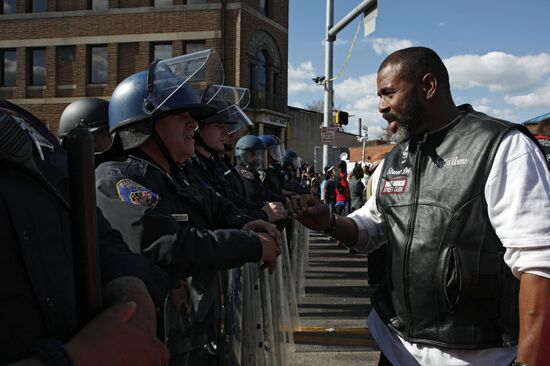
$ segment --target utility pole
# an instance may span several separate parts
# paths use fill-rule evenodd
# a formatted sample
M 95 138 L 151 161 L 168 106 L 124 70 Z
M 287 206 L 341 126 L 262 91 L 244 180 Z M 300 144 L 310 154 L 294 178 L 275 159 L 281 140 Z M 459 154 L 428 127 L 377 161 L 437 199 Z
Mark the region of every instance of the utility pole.
M 323 127 L 330 127 L 332 123 L 333 87 L 333 43 L 336 38 L 335 36 L 331 39 L 329 35 L 330 30 L 333 26 L 334 16 L 334 5 L 333 0 L 327 0 L 326 7 L 326 31 L 325 54 L 325 73 L 324 96 L 324 110 Z M 323 170 L 329 163 L 329 145 L 323 143 Z
M 324 110 L 323 127 L 330 127 L 332 123 L 333 89 L 333 45 L 338 33 L 342 30 L 358 16 L 362 14 L 367 18 L 371 18 L 370 21 L 375 20 L 372 16 L 377 10 L 377 0 L 363 0 L 359 5 L 333 26 L 334 20 L 334 0 L 327 0 L 326 5 L 326 17 L 325 70 L 324 95 Z M 329 164 L 329 145 L 323 143 L 323 168 Z

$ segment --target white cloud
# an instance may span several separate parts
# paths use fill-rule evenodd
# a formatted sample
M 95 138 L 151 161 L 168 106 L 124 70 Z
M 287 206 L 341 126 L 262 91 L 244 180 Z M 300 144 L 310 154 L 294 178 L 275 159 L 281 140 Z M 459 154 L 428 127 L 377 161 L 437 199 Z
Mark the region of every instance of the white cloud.
M 335 46 L 347 45 L 349 42 L 348 40 L 337 38 L 333 43 L 334 47 Z M 320 41 L 320 43 L 324 48 L 325 46 L 325 41 L 324 39 Z
M 303 103 L 299 101 L 291 101 L 293 102 L 289 102 L 289 106 L 290 106 L 303 109 L 307 109 L 304 103 Z
M 540 82 L 550 75 L 550 53 L 541 53 L 537 55 L 520 56 L 516 56 L 502 52 L 490 52 L 484 55 L 460 55 L 451 57 L 444 60 L 449 71 L 452 87 L 459 89 L 464 89 L 481 86 L 486 87 L 493 92 L 500 92 L 509 93 L 525 91 L 537 86 Z
M 505 96 L 505 101 L 508 103 L 517 107 L 526 108 L 550 108 L 550 81 L 544 86 L 536 89 L 526 94 L 514 96 L 508 95 Z
M 335 94 L 335 105 L 341 105 L 341 108 L 356 116 L 354 118 L 362 118 L 363 124 L 367 124 L 369 128 L 369 138 L 376 138 L 383 135 L 382 129 L 387 126 L 387 122 L 381 118 L 378 108 L 378 97 L 376 93 L 376 73 L 372 73 L 355 78 L 349 78 L 334 84 Z M 357 133 L 357 125 L 355 124 L 346 129 L 351 132 Z
M 410 47 L 414 45 L 413 41 L 405 39 L 387 38 L 367 38 L 366 42 L 372 43 L 373 50 L 379 55 L 384 54 L 389 54 L 400 49 Z
M 314 84 L 312 78 L 318 76 L 314 67 L 311 61 L 307 61 L 302 63 L 296 67 L 289 63 L 288 70 L 288 94 L 293 95 L 298 93 L 309 92 L 313 92 L 318 91 L 321 87 Z

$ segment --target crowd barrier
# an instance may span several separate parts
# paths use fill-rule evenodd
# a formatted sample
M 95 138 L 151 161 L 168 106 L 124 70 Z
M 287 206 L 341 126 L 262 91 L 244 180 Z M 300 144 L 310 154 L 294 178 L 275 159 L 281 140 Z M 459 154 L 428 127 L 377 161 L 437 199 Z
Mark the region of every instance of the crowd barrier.
M 225 318 L 230 322 L 226 331 L 226 364 L 234 366 L 288 366 L 288 353 L 294 351 L 293 332 L 300 330 L 298 307 L 305 293 L 305 272 L 307 265 L 309 238 L 309 230 L 294 220 L 292 234 L 289 239 L 284 229 L 282 233 L 282 253 L 279 257 L 276 269 L 271 274 L 266 270 L 260 270 L 259 265 L 250 263 L 238 269 L 231 270 L 227 284 L 227 298 L 231 314 Z

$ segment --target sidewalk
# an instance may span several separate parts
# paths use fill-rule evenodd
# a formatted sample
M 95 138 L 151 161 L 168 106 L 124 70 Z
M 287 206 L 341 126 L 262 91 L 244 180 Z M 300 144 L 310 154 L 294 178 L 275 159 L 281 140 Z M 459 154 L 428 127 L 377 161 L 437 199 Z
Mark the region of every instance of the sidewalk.
M 302 331 L 294 334 L 296 352 L 290 354 L 289 366 L 352 366 L 356 365 L 367 366 L 377 365 L 379 351 L 366 326 L 366 318 L 371 308 L 369 296 L 373 293 L 373 288 L 368 286 L 367 277 L 366 257 L 350 255 L 347 250 L 338 248 L 334 240 L 321 233 L 310 232 L 309 263 L 306 273 L 306 282 L 305 295 L 299 308 Z

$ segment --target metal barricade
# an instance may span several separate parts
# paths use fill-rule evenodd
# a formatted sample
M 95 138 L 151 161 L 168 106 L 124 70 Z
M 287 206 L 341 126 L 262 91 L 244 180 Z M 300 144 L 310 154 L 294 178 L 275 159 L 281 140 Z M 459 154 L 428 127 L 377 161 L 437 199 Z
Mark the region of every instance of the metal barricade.
M 291 250 L 286 232 L 282 232 L 282 255 L 278 258 L 275 270 L 271 275 L 267 270 L 259 270 L 258 264 L 246 264 L 240 271 L 241 275 L 233 280 L 239 285 L 232 284 L 239 293 L 233 295 L 235 312 L 234 321 L 241 324 L 232 327 L 232 333 L 227 335 L 233 337 L 232 348 L 233 353 L 241 352 L 240 358 L 234 364 L 238 366 L 288 366 L 288 353 L 294 351 L 294 345 L 293 332 L 300 330 L 298 307 L 299 300 L 304 296 L 305 282 L 304 278 L 307 262 L 309 239 L 309 230 L 295 220 L 294 225 Z
M 308 263 L 309 241 L 309 231 L 310 230 L 295 220 L 294 224 L 293 237 L 292 242 L 297 244 L 293 244 L 293 253 L 292 258 L 293 270 L 296 286 L 296 295 L 297 303 L 301 305 L 302 300 L 305 295 L 305 273 Z

